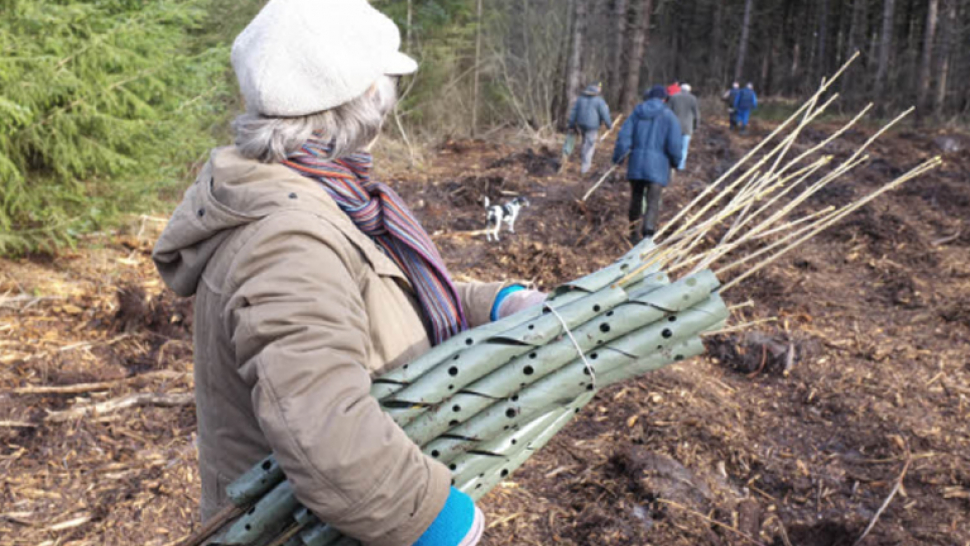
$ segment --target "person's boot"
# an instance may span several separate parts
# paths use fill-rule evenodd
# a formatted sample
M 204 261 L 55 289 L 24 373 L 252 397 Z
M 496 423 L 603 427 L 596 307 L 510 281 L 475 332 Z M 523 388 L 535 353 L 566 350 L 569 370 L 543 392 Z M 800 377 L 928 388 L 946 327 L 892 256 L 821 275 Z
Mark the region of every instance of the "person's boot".
M 637 245 L 643 238 L 643 218 L 638 223 L 631 222 L 631 225 L 629 226 L 628 239 L 631 245 Z
M 652 240 L 655 233 L 655 229 L 649 227 L 644 224 L 641 229 L 642 233 L 642 239 Z

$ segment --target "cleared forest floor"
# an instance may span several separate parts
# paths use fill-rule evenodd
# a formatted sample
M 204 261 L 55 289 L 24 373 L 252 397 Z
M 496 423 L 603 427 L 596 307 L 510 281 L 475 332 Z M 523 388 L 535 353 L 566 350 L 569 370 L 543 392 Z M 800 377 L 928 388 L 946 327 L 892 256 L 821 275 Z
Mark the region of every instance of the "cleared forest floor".
M 970 545 L 970 152 L 970 137 L 956 136 L 962 151 L 945 154 L 945 167 L 884 197 L 728 293 L 731 304 L 753 299 L 756 305 L 738 310 L 737 323 L 778 316 L 779 321 L 709 340 L 710 354 L 602 392 L 570 427 L 483 502 L 489 517 L 486 545 L 770 544 L 804 546 L 852 545 L 903 476 L 902 485 L 864 543 Z M 196 516 L 197 487 L 194 410 L 180 396 L 191 392 L 191 304 L 164 291 L 148 258 L 159 224 L 148 218 L 125 234 L 108 236 L 100 248 L 0 264 L 0 357 L 0 545 L 169 544 L 189 532 Z M 624 235 L 627 183 L 603 186 L 584 207 L 576 201 L 597 177 L 580 178 L 575 164 L 556 177 L 557 150 L 518 147 L 494 140 L 445 142 L 421 173 L 384 168 L 426 224 L 458 278 L 535 280 L 543 289 L 606 265 L 628 248 Z M 873 148 L 874 161 L 808 203 L 816 208 L 857 198 L 941 150 L 933 136 L 902 131 L 886 137 Z M 720 121 L 696 133 L 687 167 L 665 195 L 665 219 L 752 147 L 765 126 L 745 137 L 729 134 Z M 483 194 L 497 201 L 522 193 L 532 201 L 516 225 L 518 233 L 495 245 L 471 233 L 484 227 Z M 58 422 L 50 414 L 135 393 L 163 394 L 172 407 L 142 406 Z M 867 138 L 868 131 L 853 131 L 826 151 L 844 159 Z M 597 164 L 606 169 L 611 145 L 597 151 Z M 806 135 L 817 143 L 830 133 L 824 126 Z

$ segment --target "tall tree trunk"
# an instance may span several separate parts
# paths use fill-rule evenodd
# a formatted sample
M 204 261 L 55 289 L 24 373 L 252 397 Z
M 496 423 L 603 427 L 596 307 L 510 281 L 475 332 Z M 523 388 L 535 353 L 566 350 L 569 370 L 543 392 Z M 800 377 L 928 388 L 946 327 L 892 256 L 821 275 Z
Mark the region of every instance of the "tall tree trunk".
M 830 0 L 820 0 L 817 32 L 817 50 L 816 63 L 814 67 L 815 72 L 815 76 L 814 80 L 817 81 L 828 72 L 828 53 L 827 49 L 829 28 L 828 27 Z
M 737 61 L 735 69 L 734 79 L 740 81 L 742 78 L 750 31 L 750 25 L 753 6 L 753 0 L 746 0 L 739 48 Z
M 879 57 L 880 33 L 878 28 L 872 28 L 870 32 L 868 47 L 867 59 L 869 60 L 866 73 L 866 84 L 871 86 L 875 79 L 873 73 L 873 69 L 876 65 L 875 60 Z
M 624 54 L 629 4 L 629 0 L 615 0 L 615 7 L 613 16 L 615 21 L 611 58 L 610 75 L 608 85 L 609 87 L 606 94 L 612 99 L 611 102 L 614 106 L 619 106 L 619 102 L 621 98 L 621 86 L 624 64 Z
M 934 110 L 937 116 L 943 115 L 945 108 L 950 62 L 950 58 L 955 28 L 957 21 L 957 0 L 945 0 L 945 8 L 946 13 L 941 26 L 941 36 L 940 47 L 937 57 L 937 67 L 935 71 L 938 77 L 935 93 Z
M 868 0 L 854 0 L 852 7 L 852 11 L 850 27 L 848 39 L 848 47 L 847 56 L 853 55 L 857 50 L 861 50 L 864 46 L 866 39 L 867 29 L 866 20 Z
M 874 88 L 874 100 L 879 101 L 883 100 L 883 91 L 885 87 L 887 73 L 889 62 L 892 43 L 895 0 L 884 0 L 882 29 L 877 72 Z
M 413 53 L 412 48 L 412 31 L 413 9 L 413 0 L 407 0 L 406 24 L 405 35 L 405 52 L 410 54 Z
M 476 38 L 474 78 L 474 90 L 472 114 L 472 134 L 477 136 L 478 130 L 478 117 L 480 90 L 481 48 L 482 20 L 483 8 L 482 4 L 483 0 L 477 0 Z
M 854 0 L 851 9 L 851 20 L 848 33 L 848 45 L 845 58 L 849 58 L 864 47 L 867 32 L 866 15 L 867 0 Z M 850 97 L 854 94 L 853 91 L 859 89 L 859 78 L 851 76 L 844 80 L 842 86 L 846 95 Z M 858 65 L 863 64 L 861 59 L 855 63 L 855 74 L 859 75 L 863 74 Z
M 931 80 L 931 72 L 932 56 L 938 17 L 939 0 L 928 0 L 928 7 L 920 61 L 918 73 L 917 90 L 917 110 L 916 121 L 918 125 L 928 113 L 929 108 L 928 97 Z
M 639 8 L 636 15 L 636 23 L 633 29 L 633 37 L 631 47 L 631 54 L 620 107 L 624 109 L 631 107 L 636 103 L 640 90 L 640 73 L 650 32 L 650 21 L 653 9 L 653 0 L 640 0 Z
M 723 49 L 724 5 L 726 0 L 715 0 L 715 6 L 712 24 L 710 45 L 711 49 L 710 57 L 713 74 L 716 77 L 718 85 L 724 84 L 721 79 L 726 76 L 723 64 Z
M 563 15 L 566 21 L 564 31 L 560 33 L 556 72 L 552 86 L 554 90 L 550 106 L 550 116 L 564 129 L 566 120 L 562 115 L 564 111 L 568 113 L 568 106 L 566 92 L 567 88 L 566 84 L 570 57 L 569 50 L 571 23 L 571 18 L 573 14 L 573 0 L 569 0 L 566 4 Z M 562 6 L 558 2 L 556 6 Z
M 566 106 L 567 110 L 566 114 L 568 117 L 568 109 L 572 107 L 579 95 L 581 85 L 583 49 L 586 25 L 587 0 L 574 0 L 573 25 L 569 61 L 567 72 Z

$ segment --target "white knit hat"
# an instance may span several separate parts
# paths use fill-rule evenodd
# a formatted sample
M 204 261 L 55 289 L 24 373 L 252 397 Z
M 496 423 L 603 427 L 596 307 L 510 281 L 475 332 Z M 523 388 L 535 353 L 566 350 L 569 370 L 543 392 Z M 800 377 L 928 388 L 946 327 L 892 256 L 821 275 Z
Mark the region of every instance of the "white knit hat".
M 268 116 L 288 117 L 306 115 L 334 108 L 361 96 L 383 75 L 402 75 L 414 72 L 417 68 L 416 61 L 399 51 L 401 41 L 398 28 L 389 18 L 371 6 L 367 0 L 271 0 L 236 39 L 232 48 L 231 60 L 249 110 Z

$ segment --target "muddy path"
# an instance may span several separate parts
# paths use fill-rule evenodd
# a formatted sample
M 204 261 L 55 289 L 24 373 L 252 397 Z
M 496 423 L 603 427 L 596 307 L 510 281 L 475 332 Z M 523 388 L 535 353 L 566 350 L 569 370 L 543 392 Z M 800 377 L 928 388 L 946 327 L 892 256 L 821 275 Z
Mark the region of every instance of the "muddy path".
M 970 157 L 967 137 L 957 137 L 964 151 L 947 153 L 944 168 L 870 204 L 831 230 L 738 285 L 727 297 L 732 304 L 754 303 L 736 310 L 735 322 L 778 319 L 707 339 L 710 354 L 601 392 L 572 425 L 483 501 L 490 521 L 485 544 L 703 544 L 852 545 L 902 478 L 902 484 L 864 543 L 970 545 Z M 192 406 L 141 407 L 59 423 L 45 422 L 49 413 L 139 392 L 167 395 L 191 392 L 191 306 L 162 289 L 147 258 L 159 224 L 149 217 L 92 248 L 51 258 L 0 261 L 0 294 L 8 294 L 0 320 L 0 544 L 170 544 L 192 528 L 198 495 Z M 384 178 L 395 181 L 437 242 L 457 278 L 528 280 L 544 289 L 606 265 L 629 247 L 624 236 L 628 189 L 624 180 L 605 184 L 585 205 L 577 200 L 598 176 L 581 177 L 575 164 L 559 176 L 557 150 L 496 140 L 444 142 L 419 169 L 379 167 Z M 871 162 L 805 205 L 817 208 L 859 197 L 939 151 L 938 137 L 902 131 L 875 145 Z M 687 167 L 664 196 L 665 220 L 746 152 L 767 128 L 739 138 L 717 122 L 696 134 Z M 532 203 L 500 244 L 485 242 L 482 196 L 494 202 L 525 194 Z M 830 145 L 826 152 L 844 159 L 871 134 L 861 129 Z M 807 136 L 806 145 L 823 140 L 832 128 L 823 126 Z M 595 164 L 605 172 L 611 146 L 598 149 Z

